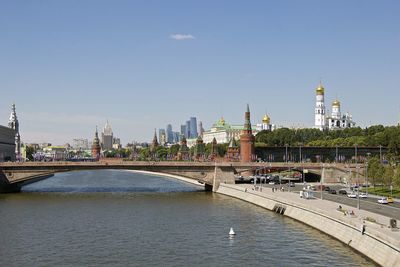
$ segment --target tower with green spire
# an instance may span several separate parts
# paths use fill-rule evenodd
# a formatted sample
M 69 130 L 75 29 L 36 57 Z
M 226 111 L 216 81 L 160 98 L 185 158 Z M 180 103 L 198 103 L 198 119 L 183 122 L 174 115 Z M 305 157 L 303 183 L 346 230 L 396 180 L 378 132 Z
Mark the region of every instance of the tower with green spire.
M 98 130 L 96 125 L 96 129 L 95 136 L 93 140 L 91 152 L 92 152 L 92 157 L 96 159 L 99 159 L 101 150 L 99 137 L 98 136 Z
M 240 137 L 240 154 L 241 162 L 250 162 L 254 160 L 255 149 L 254 148 L 255 142 L 255 138 L 252 133 L 252 131 L 250 119 L 250 111 L 248 103 L 247 105 L 247 109 L 245 113 L 245 118 L 244 127 L 242 133 Z
M 155 152 L 155 151 L 159 144 L 157 139 L 157 135 L 156 130 L 155 128 L 154 133 L 153 140 L 150 148 L 151 150 L 151 152 Z

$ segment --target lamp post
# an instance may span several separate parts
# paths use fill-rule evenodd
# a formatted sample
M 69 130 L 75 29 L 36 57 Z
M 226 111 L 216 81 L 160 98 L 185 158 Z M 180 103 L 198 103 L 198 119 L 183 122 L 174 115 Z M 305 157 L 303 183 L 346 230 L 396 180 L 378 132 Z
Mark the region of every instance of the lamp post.
M 380 154 L 379 153 L 380 157 L 380 162 L 382 165 L 382 145 L 379 145 L 379 150 L 380 148 L 379 152 Z
M 338 159 L 338 146 L 336 146 L 335 153 L 335 163 L 337 163 Z
M 285 144 L 285 162 L 287 166 L 288 160 L 287 161 L 288 154 L 287 156 L 288 152 L 288 144 Z
M 302 145 L 300 142 L 299 151 L 299 162 L 301 166 L 301 171 L 302 169 L 301 174 L 301 179 L 303 183 L 303 173 L 304 169 L 303 171 L 302 157 L 302 153 L 301 148 L 302 150 Z
M 357 146 L 359 145 L 355 144 L 355 156 L 356 172 L 356 183 L 358 183 L 358 178 L 359 178 L 358 174 L 359 175 L 358 171 L 358 167 L 357 152 Z
M 368 152 L 367 154 L 366 167 L 365 165 L 366 175 L 366 194 L 368 197 L 368 160 L 371 153 Z
M 323 195 L 322 184 L 322 180 L 324 176 L 324 170 L 325 172 L 324 165 L 322 162 L 321 167 L 322 167 L 321 174 L 320 182 L 320 186 L 321 200 L 323 199 Z

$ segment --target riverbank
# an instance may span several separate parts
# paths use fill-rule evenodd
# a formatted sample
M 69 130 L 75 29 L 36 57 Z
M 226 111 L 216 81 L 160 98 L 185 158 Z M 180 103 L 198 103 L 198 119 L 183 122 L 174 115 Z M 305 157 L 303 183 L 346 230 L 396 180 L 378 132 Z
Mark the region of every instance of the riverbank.
M 389 228 L 390 218 L 366 211 L 362 210 L 355 210 L 353 207 L 342 205 L 339 211 L 337 203 L 325 200 L 317 199 L 308 199 L 300 198 L 298 194 L 278 191 L 272 192 L 271 188 L 265 188 L 261 191 L 256 191 L 252 185 L 240 184 L 242 185 L 221 184 L 216 192 L 247 201 L 272 211 L 274 211 L 297 220 L 315 228 L 337 239 L 363 254 L 377 263 L 383 266 L 399 266 L 400 262 L 400 230 Z

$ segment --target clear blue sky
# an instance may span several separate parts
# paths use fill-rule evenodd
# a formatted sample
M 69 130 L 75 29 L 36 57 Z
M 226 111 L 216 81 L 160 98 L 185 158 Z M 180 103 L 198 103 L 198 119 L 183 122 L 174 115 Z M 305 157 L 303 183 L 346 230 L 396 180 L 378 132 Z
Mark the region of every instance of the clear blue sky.
M 7 124 L 11 103 L 15 101 L 19 118 L 22 138 L 25 142 L 51 142 L 57 144 L 69 143 L 74 138 L 92 138 L 97 124 L 101 129 L 108 118 L 116 136 L 120 137 L 124 145 L 133 140 L 150 142 L 155 128 L 165 128 L 169 122 L 175 131 L 191 116 L 196 116 L 207 129 L 222 116 L 231 124 L 243 124 L 246 104 L 250 104 L 253 123 L 260 121 L 266 110 L 271 117 L 272 123 L 279 125 L 312 127 L 314 122 L 315 89 L 321 78 L 325 87 L 327 107 L 337 96 L 342 104 L 342 112 L 350 112 L 357 124 L 363 127 L 373 124 L 393 125 L 399 121 L 400 107 L 400 1 L 310 1 L 221 1 L 163 1 L 110 1 L 90 0 L 46 1 L 0 1 L 0 124 Z

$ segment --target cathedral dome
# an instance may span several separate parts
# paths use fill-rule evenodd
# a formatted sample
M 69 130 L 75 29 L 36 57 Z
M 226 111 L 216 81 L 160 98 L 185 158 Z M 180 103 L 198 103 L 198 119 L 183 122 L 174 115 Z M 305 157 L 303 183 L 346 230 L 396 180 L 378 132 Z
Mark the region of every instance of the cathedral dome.
M 318 95 L 323 95 L 324 93 L 324 88 L 321 83 L 316 89 L 317 96 Z
M 332 102 L 332 106 L 340 107 L 340 101 L 336 99 L 336 100 Z
M 266 114 L 265 114 L 262 121 L 264 124 L 269 124 L 270 122 L 270 117 Z

